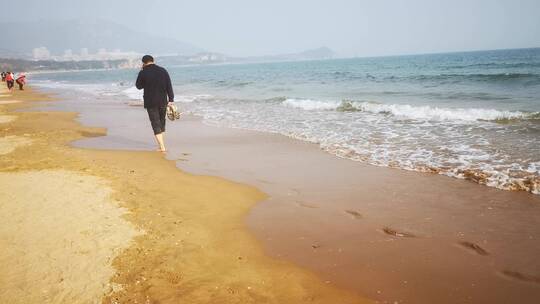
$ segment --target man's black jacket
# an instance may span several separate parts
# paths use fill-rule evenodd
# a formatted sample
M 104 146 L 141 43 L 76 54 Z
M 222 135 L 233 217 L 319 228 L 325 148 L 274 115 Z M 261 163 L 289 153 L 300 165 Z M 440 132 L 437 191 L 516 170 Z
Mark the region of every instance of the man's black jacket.
M 172 102 L 175 100 L 170 77 L 167 71 L 163 68 L 154 64 L 151 64 L 144 67 L 139 73 L 136 82 L 137 89 L 144 89 L 144 108 L 152 108 L 167 105 L 167 101 Z M 168 101 L 166 100 L 168 95 Z

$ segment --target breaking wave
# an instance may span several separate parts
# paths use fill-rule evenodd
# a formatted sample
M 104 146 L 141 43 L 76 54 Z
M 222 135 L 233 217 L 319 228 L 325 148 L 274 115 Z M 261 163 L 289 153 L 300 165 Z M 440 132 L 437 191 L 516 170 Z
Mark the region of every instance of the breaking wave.
M 407 119 L 434 121 L 449 121 L 453 120 L 470 122 L 477 121 L 523 120 L 540 120 L 540 112 L 507 111 L 503 110 L 475 108 L 463 109 L 465 108 L 446 108 L 427 106 L 416 106 L 405 104 L 383 104 L 374 102 L 362 101 L 344 101 L 340 102 L 334 101 L 323 101 L 308 99 L 295 99 L 289 98 L 281 103 L 285 106 L 311 111 L 316 110 L 321 110 L 325 111 L 332 110 L 346 112 L 352 112 L 357 111 L 390 115 Z

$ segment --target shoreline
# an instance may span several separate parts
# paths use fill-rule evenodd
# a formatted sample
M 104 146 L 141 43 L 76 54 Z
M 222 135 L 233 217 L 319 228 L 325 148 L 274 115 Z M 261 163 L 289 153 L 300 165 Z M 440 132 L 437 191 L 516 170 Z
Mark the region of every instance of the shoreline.
M 262 104 L 263 113 L 274 113 L 258 118 L 251 109 L 259 98 L 252 96 L 244 101 L 250 101 L 249 111 L 241 115 L 242 109 L 232 110 L 239 106 L 234 97 L 221 99 L 216 95 L 183 92 L 177 99 L 192 114 L 210 118 L 204 123 L 215 126 L 283 135 L 294 139 L 317 144 L 326 152 L 335 156 L 371 165 L 424 173 L 434 173 L 459 179 L 469 180 L 490 187 L 511 191 L 520 190 L 538 195 L 540 179 L 536 173 L 537 163 L 534 153 L 536 140 L 533 135 L 539 132 L 534 122 L 540 112 L 533 108 L 471 107 L 450 106 L 403 104 L 379 104 L 369 101 L 339 100 L 319 98 L 307 99 L 282 96 L 268 99 L 270 106 Z M 140 92 L 126 82 L 112 83 L 113 89 L 107 89 L 106 82 L 96 86 L 78 83 L 65 84 L 71 89 L 79 91 L 84 95 L 97 95 L 97 99 L 109 99 L 121 102 L 123 98 L 132 100 L 129 105 L 136 106 L 141 103 Z M 378 133 L 367 127 L 372 123 L 363 123 L 364 118 L 369 121 L 376 118 L 383 123 L 381 135 L 391 131 L 403 120 L 431 121 L 424 127 L 407 127 L 390 141 L 371 133 Z M 296 128 L 293 124 L 285 123 L 280 128 L 280 122 L 275 120 L 277 116 L 288 121 L 296 121 L 295 116 L 301 117 L 306 114 L 303 127 Z M 427 140 L 412 141 L 409 136 L 423 137 L 431 132 L 439 135 Z M 64 90 L 53 83 L 41 82 L 44 88 Z M 342 125 L 346 126 L 342 135 L 332 126 Z M 226 102 L 222 107 L 212 107 L 212 102 Z M 244 119 L 242 115 L 252 116 L 254 122 Z M 319 129 L 317 119 L 325 122 Z M 509 138 L 510 132 L 517 132 L 515 137 Z M 355 141 L 354 136 L 368 139 Z M 477 139 L 485 135 L 485 143 Z M 522 139 L 516 140 L 519 134 L 524 134 Z M 468 134 L 472 130 L 479 134 Z M 510 150 L 510 146 L 521 147 Z M 465 132 L 462 137 L 458 132 Z M 123 78 L 127 75 L 116 75 Z
M 23 192 L 7 191 L 10 197 L 2 199 L 21 198 L 27 204 L 21 214 L 28 220 L 11 223 L 16 227 L 3 227 L 1 234 L 10 236 L 23 231 L 49 231 L 53 225 L 34 220 L 50 215 L 62 219 L 79 216 L 86 217 L 102 209 L 92 205 L 92 195 L 89 199 L 89 208 L 83 215 L 64 213 L 48 207 L 47 194 L 56 192 L 66 186 L 74 193 L 66 197 L 75 202 L 85 194 L 94 195 L 96 189 L 106 189 L 98 181 L 95 188 L 81 189 L 64 180 L 71 180 L 90 185 L 84 178 L 93 176 L 110 186 L 110 194 L 103 193 L 105 205 L 117 206 L 127 211 L 117 219 L 129 223 L 143 234 L 133 233 L 133 239 L 126 248 L 116 245 L 107 247 L 107 253 L 116 251 L 117 255 L 103 265 L 95 265 L 96 260 L 84 257 L 95 252 L 93 248 L 71 252 L 63 247 L 40 260 L 46 276 L 50 273 L 48 259 L 52 258 L 64 266 L 70 263 L 54 254 L 67 252 L 73 256 L 81 256 L 98 274 L 111 264 L 114 269 L 107 286 L 95 287 L 93 295 L 102 294 L 101 303 L 158 301 L 165 303 L 181 301 L 192 303 L 208 302 L 269 303 L 372 303 L 354 293 L 337 288 L 323 281 L 312 273 L 288 262 L 267 257 L 259 244 L 247 230 L 243 219 L 253 205 L 266 196 L 253 187 L 215 177 L 192 175 L 177 169 L 173 162 L 154 152 L 101 150 L 71 147 L 70 142 L 85 138 L 98 138 L 107 135 L 106 129 L 86 127 L 75 121 L 78 113 L 34 110 L 38 107 L 53 106 L 56 102 L 41 103 L 40 100 L 56 100 L 30 90 L 13 92 L 13 96 L 23 102 L 0 105 L 1 111 L 17 118 L 1 125 L 3 138 L 10 136 L 30 137 L 32 144 L 20 145 L 3 155 L 0 161 L 0 173 L 6 182 L 3 186 L 11 189 L 12 180 L 22 179 L 22 188 L 54 180 L 51 174 L 59 169 L 69 171 L 68 175 L 59 175 L 60 186 L 45 186 L 37 188 L 36 199 L 29 202 Z M 76 283 L 69 279 L 78 275 L 64 277 L 65 271 L 60 271 L 60 277 L 45 281 L 28 263 L 15 263 L 29 254 L 42 252 L 43 247 L 22 243 L 9 245 L 22 255 L 1 255 L 0 282 L 17 282 L 17 288 L 0 294 L 0 298 L 8 302 L 24 302 L 26 300 L 68 299 L 66 294 L 74 299 L 86 288 L 84 276 Z M 48 286 L 59 283 L 55 279 L 63 279 L 56 296 L 40 294 L 35 282 Z M 85 234 L 92 239 L 92 232 L 79 231 L 81 223 L 75 220 L 73 231 L 75 235 L 70 246 L 77 246 Z M 59 234 L 46 235 L 47 244 L 54 246 L 62 243 L 64 225 L 57 221 Z M 117 231 L 120 224 L 111 224 L 113 228 L 105 231 L 103 238 L 110 239 L 112 231 Z M 47 206 L 40 216 L 32 205 L 38 202 Z M 35 172 L 43 175 L 36 179 L 20 174 Z M 14 100 L 11 96 L 1 96 L 0 100 Z M 37 294 L 28 293 L 29 288 L 36 290 Z M 74 173 L 74 178 L 65 178 Z
M 533 194 L 501 190 L 445 176 L 372 166 L 336 157 L 322 151 L 315 145 L 278 135 L 245 130 L 214 127 L 203 124 L 198 117 L 185 116 L 180 121 L 168 124 L 167 141 L 169 145 L 168 159 L 175 160 L 179 168 L 193 174 L 218 176 L 257 187 L 270 195 L 268 199 L 255 205 L 245 220 L 250 230 L 264 246 L 266 252 L 276 258 L 291 261 L 320 275 L 323 279 L 381 302 L 418 303 L 453 303 L 458 302 L 483 303 L 504 303 L 519 298 L 522 303 L 533 303 L 539 294 L 538 281 L 540 265 L 536 258 L 540 250 L 537 239 L 540 234 L 540 198 Z M 133 121 L 143 122 L 146 114 L 139 108 L 116 103 L 103 101 L 96 104 L 63 103 L 58 109 L 76 109 L 82 113 L 79 120 L 86 125 L 108 125 L 108 136 L 73 142 L 76 147 L 149 150 L 152 142 L 144 123 L 133 125 Z M 105 108 L 110 116 L 124 117 L 114 122 L 100 114 Z

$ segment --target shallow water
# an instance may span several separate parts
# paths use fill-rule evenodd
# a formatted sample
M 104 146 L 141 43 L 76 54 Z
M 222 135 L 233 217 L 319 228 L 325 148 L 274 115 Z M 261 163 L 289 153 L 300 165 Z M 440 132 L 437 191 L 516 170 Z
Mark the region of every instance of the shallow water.
M 168 67 L 174 83 L 176 97 L 184 111 L 203 116 L 206 123 L 276 133 L 319 144 L 322 149 L 337 156 L 376 165 L 443 174 L 503 189 L 528 191 L 536 194 L 540 192 L 540 70 L 540 48 L 462 53 L 278 63 L 202 66 Z M 116 70 L 32 75 L 32 80 L 43 86 L 71 88 L 122 102 L 136 102 L 142 98 L 142 93 L 133 87 L 137 70 Z

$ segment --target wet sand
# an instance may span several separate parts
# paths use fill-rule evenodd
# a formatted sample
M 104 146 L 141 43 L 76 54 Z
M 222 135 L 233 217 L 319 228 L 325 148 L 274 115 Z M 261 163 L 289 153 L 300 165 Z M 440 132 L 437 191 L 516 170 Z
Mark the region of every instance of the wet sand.
M 4 103 L 0 108 L 2 115 L 16 116 L 13 120 L 0 124 L 0 138 L 26 138 L 31 144 L 18 146 L 0 156 L 0 210 L 4 219 L 0 227 L 0 247 L 9 249 L 0 251 L 0 303 L 306 303 L 372 303 L 353 292 L 343 290 L 323 281 L 312 273 L 288 262 L 266 256 L 260 245 L 247 230 L 243 220 L 251 208 L 267 196 L 255 188 L 215 177 L 191 175 L 183 172 L 157 152 L 118 151 L 72 148 L 68 143 L 83 138 L 105 136 L 104 128 L 83 126 L 75 121 L 77 114 L 73 112 L 36 111 L 36 106 L 54 105 L 48 96 L 28 90 L 15 93 L 20 103 Z M 0 100 L 13 97 L 4 95 Z
M 370 166 L 344 159 L 340 159 L 319 150 L 317 146 L 277 135 L 207 126 L 196 117 L 186 116 L 180 121 L 168 124 L 169 159 L 177 161 L 178 167 L 197 174 L 221 176 L 259 187 L 268 194 L 270 198 L 252 208 L 246 221 L 251 230 L 264 245 L 267 253 L 313 270 L 327 281 L 387 303 L 536 303 L 540 293 L 540 197 L 528 193 L 504 191 L 449 177 Z M 96 104 L 77 105 L 66 103 L 65 108 L 75 107 L 83 113 L 80 120 L 89 125 L 108 125 L 109 136 L 77 141 L 75 146 L 149 150 L 154 148 L 145 113 L 141 108 L 104 102 Z M 111 121 L 99 114 L 98 108 L 106 109 L 113 115 L 122 115 L 125 119 Z

